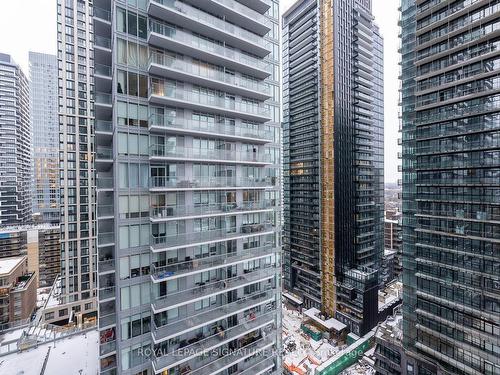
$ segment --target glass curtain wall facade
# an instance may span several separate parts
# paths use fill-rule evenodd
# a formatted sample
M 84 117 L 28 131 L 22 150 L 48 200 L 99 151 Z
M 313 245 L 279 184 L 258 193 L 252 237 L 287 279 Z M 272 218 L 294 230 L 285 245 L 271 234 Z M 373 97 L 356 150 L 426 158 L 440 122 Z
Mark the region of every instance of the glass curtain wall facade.
M 31 118 L 33 133 L 33 165 L 32 204 L 32 213 L 40 213 L 42 221 L 48 223 L 59 223 L 59 146 L 58 97 L 58 68 L 56 56 L 42 53 L 29 52 L 30 76 L 30 92 Z
M 68 305 L 66 310 L 69 318 L 73 313 L 86 315 L 95 311 L 96 307 L 95 299 L 96 277 L 95 214 L 94 141 L 94 107 L 93 46 L 92 11 L 92 2 L 85 0 L 57 0 L 58 26 L 58 56 L 59 130 L 60 225 L 61 235 L 61 295 L 60 304 Z
M 32 166 L 31 129 L 29 106 L 29 81 L 21 69 L 9 55 L 0 53 L 0 178 L 0 226 L 25 224 L 31 221 L 31 184 Z
M 222 374 L 277 373 L 280 369 L 281 244 L 280 181 L 280 122 L 278 1 L 263 0 L 149 1 L 94 0 L 93 6 L 95 95 L 95 159 L 97 194 L 98 279 L 100 346 L 100 371 L 104 374 Z
M 321 307 L 321 289 L 317 287 L 321 284 L 320 229 L 320 156 L 319 119 L 319 76 L 318 5 L 316 0 L 299 2 L 283 16 L 283 120 L 284 220 L 284 288 L 290 291 L 298 289 L 306 307 Z
M 409 352 L 435 366 L 423 365 L 418 373 L 473 374 L 500 374 L 500 298 L 499 285 L 500 265 L 499 221 L 500 213 L 500 171 L 499 166 L 500 108 L 498 100 L 500 10 L 497 1 L 405 1 L 401 2 L 402 51 L 403 203 L 403 223 L 404 343 Z
M 364 334 L 377 323 L 378 308 L 377 304 L 378 272 L 383 251 L 383 62 L 382 39 L 373 20 L 370 1 L 302 1 L 294 4 L 283 16 L 284 81 L 284 163 L 285 241 L 284 272 L 286 288 L 302 296 L 305 307 L 318 307 L 325 313 L 342 321 L 356 334 Z

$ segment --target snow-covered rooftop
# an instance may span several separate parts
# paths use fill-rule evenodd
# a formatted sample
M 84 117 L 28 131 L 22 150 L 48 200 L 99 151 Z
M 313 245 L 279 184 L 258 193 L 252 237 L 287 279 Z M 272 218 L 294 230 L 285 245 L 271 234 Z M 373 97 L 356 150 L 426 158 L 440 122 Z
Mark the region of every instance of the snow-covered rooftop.
M 79 334 L 53 342 L 41 344 L 37 347 L 21 352 L 16 352 L 0 357 L 0 374 L 21 375 L 39 375 L 46 357 L 48 356 L 45 374 L 81 374 L 89 375 L 98 373 L 99 343 L 99 337 L 97 329 L 85 333 Z
M 334 318 L 326 319 L 321 319 L 321 313 L 318 309 L 314 308 L 309 309 L 304 311 L 304 315 L 311 319 L 318 324 L 322 326 L 328 330 L 332 329 L 339 332 L 346 328 L 347 326 L 338 320 Z
M 20 263 L 26 258 L 22 256 L 20 257 L 4 258 L 0 259 L 0 275 L 3 274 L 7 274 L 13 271 L 18 265 Z

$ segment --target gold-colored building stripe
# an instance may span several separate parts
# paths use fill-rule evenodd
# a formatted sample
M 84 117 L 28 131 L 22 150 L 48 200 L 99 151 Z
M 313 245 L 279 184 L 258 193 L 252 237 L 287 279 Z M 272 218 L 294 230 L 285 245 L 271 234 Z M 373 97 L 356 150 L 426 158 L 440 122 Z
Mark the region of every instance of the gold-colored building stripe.
M 333 317 L 335 313 L 335 226 L 334 168 L 335 163 L 334 156 L 334 55 L 333 0 L 319 0 L 320 8 L 320 43 L 321 81 L 320 90 L 321 121 L 320 125 L 321 145 L 321 218 L 321 251 L 322 273 L 321 278 L 323 311 Z

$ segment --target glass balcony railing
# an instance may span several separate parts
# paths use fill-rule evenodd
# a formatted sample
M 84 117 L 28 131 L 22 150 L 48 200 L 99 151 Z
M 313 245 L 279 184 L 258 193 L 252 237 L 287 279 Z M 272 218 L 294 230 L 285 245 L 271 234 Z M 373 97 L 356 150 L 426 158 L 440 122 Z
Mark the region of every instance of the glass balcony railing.
M 104 316 L 102 315 L 99 316 L 99 328 L 103 328 L 108 326 L 116 324 L 116 315 L 114 314 Z
M 106 232 L 102 233 L 98 233 L 98 245 L 102 245 L 114 243 L 114 232 Z
M 150 188 L 155 189 L 159 189 L 163 188 L 168 189 L 176 188 L 180 189 L 185 188 L 211 188 L 234 187 L 258 187 L 263 188 L 276 186 L 277 181 L 276 177 L 264 177 L 260 178 L 244 177 L 220 177 L 198 176 L 189 177 L 183 176 L 177 176 L 173 177 L 167 176 L 150 177 Z
M 264 104 L 258 104 L 241 100 L 232 99 L 226 96 L 218 96 L 195 92 L 173 87 L 165 82 L 151 82 L 151 90 L 150 94 L 190 102 L 188 103 L 193 103 L 215 107 L 230 111 L 245 113 L 256 116 L 269 118 L 269 111 Z
M 113 259 L 109 259 L 105 260 L 100 260 L 98 264 L 98 268 L 99 272 L 104 272 L 111 271 L 115 269 L 115 260 Z
M 197 148 L 179 147 L 173 147 L 169 145 L 159 144 L 154 144 L 150 146 L 150 157 L 176 158 L 205 160 L 218 160 L 255 163 L 270 163 L 271 155 L 256 151 L 246 152 L 247 151 L 225 150 Z
M 112 160 L 113 158 L 113 153 L 112 148 L 104 147 L 97 147 L 96 152 L 96 159 L 107 160 Z
M 115 350 L 116 350 L 116 342 L 114 339 L 113 341 L 102 343 L 99 344 L 100 355 L 104 355 L 110 353 Z
M 108 49 L 111 49 L 111 39 L 96 35 L 94 36 L 95 44 L 96 46 Z
M 235 228 L 226 228 L 210 230 L 200 232 L 180 233 L 175 235 L 161 236 L 157 236 L 153 235 L 151 238 L 151 244 L 153 248 L 158 249 L 188 245 L 193 243 L 222 240 L 240 237 L 246 234 L 253 234 L 255 235 L 260 233 L 272 231 L 274 227 L 269 223 L 262 223 L 260 224 L 244 224 L 239 229 Z
M 114 205 L 106 205 L 98 204 L 97 207 L 97 213 L 98 217 L 114 216 Z
M 224 318 L 244 311 L 250 308 L 255 307 L 267 302 L 275 302 L 276 294 L 276 289 L 271 289 L 267 291 L 254 293 L 227 304 L 206 310 L 198 314 L 174 321 L 158 327 L 153 320 L 154 330 L 151 330 L 156 341 L 173 337 L 181 333 L 187 329 L 193 330 Z
M 264 372 L 265 370 L 273 368 L 275 366 L 274 357 L 270 356 L 262 360 L 263 356 L 256 356 L 255 358 L 245 363 L 243 370 L 239 375 L 253 375 L 257 373 L 260 374 Z
M 266 336 L 255 340 L 251 343 L 244 346 L 228 355 L 213 361 L 208 364 L 189 373 L 191 375 L 202 375 L 214 373 L 218 373 L 221 369 L 225 368 L 233 363 L 241 362 L 244 358 L 248 357 L 250 353 L 258 353 L 263 350 L 272 346 L 276 341 L 276 333 L 275 329 L 272 329 L 268 332 L 266 332 Z
M 225 72 L 214 69 L 206 68 L 191 62 L 182 60 L 162 53 L 152 52 L 150 56 L 150 63 L 156 64 L 180 71 L 190 74 L 236 86 L 262 93 L 266 95 L 270 95 L 270 90 L 268 85 L 262 81 L 257 81 L 244 78 L 241 76 L 232 75 Z
M 270 50 L 272 47 L 263 37 L 241 28 L 233 24 L 211 15 L 196 8 L 189 6 L 188 4 L 173 0 L 151 0 L 154 2 L 183 14 L 188 17 L 197 21 L 202 24 L 211 26 L 235 36 L 249 41 L 260 46 L 261 47 Z
M 95 63 L 94 68 L 95 74 L 104 76 L 109 77 L 111 77 L 112 74 L 110 73 L 112 72 L 111 67 L 103 64 Z
M 115 296 L 115 287 L 114 286 L 110 287 L 101 288 L 98 290 L 99 296 L 99 300 L 101 301 L 107 299 L 116 297 Z
M 97 189 L 112 189 L 114 186 L 114 182 L 112 177 L 99 177 L 96 179 L 97 185 Z
M 190 303 L 203 298 L 208 295 L 216 295 L 238 289 L 242 287 L 272 278 L 277 274 L 276 268 L 271 264 L 266 268 L 262 268 L 234 277 L 206 283 L 199 283 L 199 286 L 157 298 L 153 303 L 154 311 L 167 310 L 170 306 L 174 305 Z
M 239 13 L 244 15 L 251 19 L 256 21 L 270 28 L 272 27 L 271 22 L 265 16 L 242 4 L 236 1 L 232 0 L 211 0 L 222 5 L 226 7 L 234 10 Z
M 96 120 L 95 123 L 95 131 L 98 132 L 105 132 L 112 133 L 113 131 L 113 126 L 112 121 Z
M 212 123 L 196 121 L 187 119 L 158 114 L 152 114 L 149 119 L 149 125 L 152 126 L 166 128 L 192 130 L 192 131 L 208 133 L 212 135 L 227 135 L 237 137 L 241 137 L 265 140 L 269 142 L 273 141 L 273 133 L 269 131 L 264 130 L 262 126 L 240 124 L 234 125 L 223 123 Z
M 169 206 L 155 207 L 150 210 L 150 215 L 151 219 L 160 219 L 173 217 L 192 216 L 206 215 L 226 213 L 235 213 L 239 212 L 269 209 L 273 208 L 275 201 L 273 200 L 265 200 L 261 201 L 250 201 L 234 203 L 220 203 L 205 205 L 188 206 L 184 205 L 173 205 Z
M 270 73 L 270 64 L 264 60 L 245 54 L 241 52 L 198 37 L 190 33 L 185 32 L 154 20 L 150 19 L 150 31 L 164 36 L 205 52 L 214 53 L 242 64 L 248 65 L 266 72 Z
M 110 11 L 99 7 L 93 6 L 93 13 L 94 17 L 107 21 L 111 21 L 111 13 Z
M 271 245 L 266 245 L 261 247 L 246 249 L 240 251 L 202 258 L 185 261 L 179 263 L 162 266 L 158 266 L 152 265 L 152 278 L 158 281 L 171 277 L 193 272 L 201 272 L 206 269 L 221 266 L 228 264 L 240 262 L 247 260 L 270 255 L 276 252 L 276 248 Z
M 111 94 L 97 92 L 95 95 L 95 102 L 96 104 L 111 105 L 112 103 L 112 98 Z
M 272 324 L 275 320 L 277 310 L 273 309 L 267 312 L 250 313 L 239 320 L 239 324 L 227 329 L 222 329 L 218 332 L 207 337 L 201 337 L 195 342 L 187 345 L 179 344 L 179 348 L 172 350 L 168 353 L 154 359 L 154 364 L 156 369 L 162 369 L 170 367 L 176 363 L 188 361 L 190 359 L 203 354 L 230 341 L 242 336 L 257 329 L 267 323 Z

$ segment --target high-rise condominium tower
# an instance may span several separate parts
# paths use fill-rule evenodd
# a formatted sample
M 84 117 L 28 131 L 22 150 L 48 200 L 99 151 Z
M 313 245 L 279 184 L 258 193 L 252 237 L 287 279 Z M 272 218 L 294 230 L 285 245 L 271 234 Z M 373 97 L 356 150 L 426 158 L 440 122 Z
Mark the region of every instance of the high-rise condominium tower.
M 280 371 L 280 285 L 280 145 L 278 15 L 278 0 L 115 1 L 95 0 L 93 4 L 94 62 L 95 167 L 97 192 L 98 306 L 100 337 L 100 369 L 103 374 L 231 374 L 270 373 Z
M 61 308 L 70 318 L 73 313 L 86 315 L 96 311 L 95 297 L 96 279 L 96 253 L 95 202 L 96 197 L 94 171 L 94 110 L 93 105 L 95 93 L 94 83 L 93 60 L 92 6 L 89 1 L 78 0 L 57 0 L 58 22 L 59 104 L 59 150 L 61 245 L 61 304 L 67 304 L 66 308 Z
M 500 370 L 500 113 L 500 64 L 500 10 L 496 1 L 423 1 L 402 1 L 402 121 L 403 143 L 403 273 L 404 293 L 403 314 L 404 344 L 409 353 L 422 360 L 419 369 L 411 368 L 413 374 L 458 374 L 462 375 L 499 374 Z
M 31 196 L 30 187 L 32 171 L 31 162 L 32 158 L 31 139 L 31 131 L 29 111 L 29 83 L 24 73 L 9 55 L 0 53 L 0 226 L 23 224 L 31 222 Z
M 40 213 L 42 221 L 49 223 L 59 223 L 59 132 L 58 109 L 58 72 L 56 56 L 42 53 L 29 52 L 30 76 L 30 110 L 33 133 L 33 162 L 34 168 L 33 172 L 32 199 L 32 207 L 33 213 Z
M 284 266 L 285 288 L 301 295 L 306 307 L 315 307 L 347 324 L 353 333 L 364 334 L 377 323 L 378 270 L 383 250 L 383 109 L 382 40 L 371 14 L 371 1 L 347 0 L 299 0 L 283 15 L 283 93 L 284 97 L 283 116 L 284 143 L 285 221 Z

